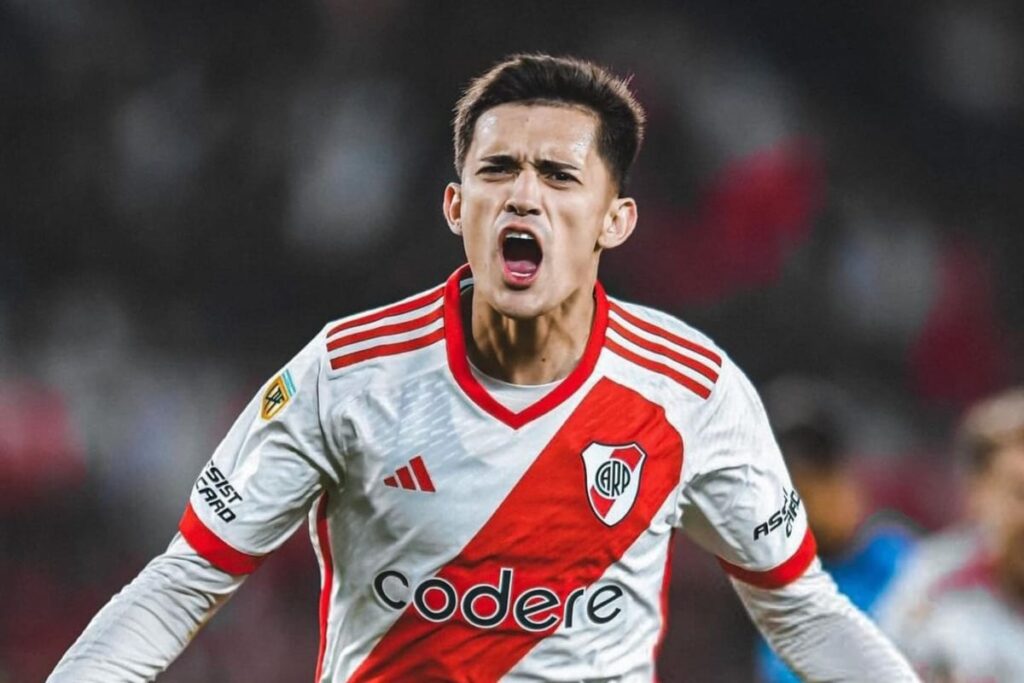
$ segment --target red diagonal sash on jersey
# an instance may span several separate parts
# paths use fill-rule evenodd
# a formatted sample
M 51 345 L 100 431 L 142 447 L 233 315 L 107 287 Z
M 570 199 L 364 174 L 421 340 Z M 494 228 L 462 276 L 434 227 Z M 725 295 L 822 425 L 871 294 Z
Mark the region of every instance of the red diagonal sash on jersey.
M 450 582 L 462 596 L 474 583 L 497 583 L 502 566 L 514 569 L 513 598 L 528 587 L 544 586 L 556 591 L 563 603 L 572 590 L 592 584 L 645 532 L 659 508 L 679 484 L 683 450 L 681 437 L 666 420 L 663 409 L 637 393 L 604 378 L 588 394 L 472 540 L 436 575 Z M 511 615 L 492 630 L 472 626 L 458 613 L 449 621 L 438 623 L 425 620 L 410 604 L 374 648 L 350 680 L 357 682 L 407 680 L 494 681 L 509 671 L 528 651 L 557 628 L 557 624 L 545 631 L 529 632 L 516 625 Z M 647 455 L 636 500 L 627 517 L 611 528 L 600 521 L 588 503 L 582 452 L 592 442 L 639 445 Z M 460 494 L 473 496 L 471 489 Z

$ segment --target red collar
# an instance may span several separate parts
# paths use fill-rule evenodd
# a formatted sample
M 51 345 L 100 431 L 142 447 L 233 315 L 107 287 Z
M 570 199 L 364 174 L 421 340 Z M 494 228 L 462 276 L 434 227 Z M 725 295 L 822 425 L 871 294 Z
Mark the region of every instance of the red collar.
M 578 364 L 555 388 L 538 401 L 519 412 L 513 412 L 495 400 L 479 382 L 470 370 L 465 346 L 464 331 L 460 305 L 461 283 L 473 277 L 467 263 L 454 272 L 449 278 L 445 287 L 444 302 L 444 327 L 448 365 L 459 387 L 479 407 L 512 428 L 516 429 L 545 414 L 559 405 L 579 389 L 591 374 L 604 344 L 608 315 L 608 300 L 600 282 L 595 282 L 594 295 L 596 305 L 595 312 L 587 344 Z

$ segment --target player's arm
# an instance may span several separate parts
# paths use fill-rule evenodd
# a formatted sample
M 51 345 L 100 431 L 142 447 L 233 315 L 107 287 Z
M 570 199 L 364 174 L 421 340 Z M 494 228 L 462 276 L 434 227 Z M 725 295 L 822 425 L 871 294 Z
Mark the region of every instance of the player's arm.
M 751 618 L 783 661 L 805 681 L 862 681 L 869 678 L 881 681 L 915 681 L 919 680 L 903 657 L 873 623 L 838 590 L 833 580 L 816 559 L 802 575 L 787 585 L 777 588 L 760 588 L 731 576 L 731 581 Z
M 123 683 L 152 680 L 178 656 L 201 627 L 244 581 L 244 575 L 233 575 L 217 568 L 199 554 L 178 534 L 165 552 L 156 558 L 97 614 L 81 636 L 67 652 L 48 680 L 52 683 Z
M 341 464 L 322 426 L 324 380 L 321 375 L 323 340 L 319 336 L 262 389 L 244 410 L 197 479 L 174 541 L 96 616 L 51 674 L 50 683 L 102 681 L 106 683 L 150 681 L 176 658 L 203 625 L 266 557 L 294 532 L 317 497 L 341 483 Z
M 757 627 L 786 664 L 805 681 L 917 681 L 909 665 L 873 623 L 840 594 L 831 578 L 821 568 L 803 506 L 793 487 L 757 394 L 740 370 L 727 359 L 708 405 L 699 434 L 690 439 L 689 463 L 683 495 L 683 528 L 692 539 L 718 557 Z

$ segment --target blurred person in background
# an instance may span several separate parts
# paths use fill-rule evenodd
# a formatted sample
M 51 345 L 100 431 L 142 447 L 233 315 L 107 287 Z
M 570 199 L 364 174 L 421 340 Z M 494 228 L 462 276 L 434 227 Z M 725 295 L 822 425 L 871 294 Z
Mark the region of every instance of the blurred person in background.
M 839 397 L 824 383 L 798 378 L 781 378 L 769 384 L 764 390 L 767 409 L 795 488 L 806 509 L 809 522 L 815 536 L 822 565 L 835 581 L 840 591 L 865 613 L 872 615 L 879 597 L 890 583 L 902 561 L 913 546 L 914 532 L 894 516 L 871 512 L 867 492 L 852 466 L 836 413 L 842 407 L 835 404 Z M 759 678 L 766 683 L 795 683 L 800 680 L 761 638 L 757 647 L 757 669 Z
M 789 664 L 812 680 L 916 680 L 907 664 L 878 630 L 838 592 L 816 558 L 815 543 L 755 391 L 737 366 L 705 336 L 669 315 L 608 298 L 596 277 L 600 254 L 627 241 L 637 221 L 636 202 L 621 191 L 642 139 L 644 114 L 625 83 L 591 62 L 520 54 L 499 64 L 472 83 L 456 107 L 455 164 L 461 181 L 445 187 L 444 215 L 469 258 L 443 285 L 391 305 L 331 323 L 254 397 L 200 475 L 172 545 L 100 612 L 54 670 L 51 682 L 148 681 L 164 669 L 257 566 L 307 519 L 323 572 L 317 680 L 651 680 L 662 631 L 671 531 L 680 527 L 718 558 L 754 621 Z
M 880 598 L 877 612 L 883 629 L 891 634 L 907 634 L 916 629 L 921 616 L 927 609 L 936 584 L 965 565 L 973 557 L 983 551 L 985 535 L 983 520 L 993 488 L 993 478 L 987 466 L 988 458 L 984 455 L 994 448 L 995 439 L 1001 431 L 999 424 L 1006 421 L 1004 401 L 994 399 L 980 403 L 966 414 L 958 428 L 954 448 L 956 476 L 960 490 L 960 498 L 948 501 L 954 521 L 946 527 L 921 539 L 907 556 L 892 583 Z
M 958 450 L 967 471 L 966 522 L 925 541 L 897 585 L 882 614 L 883 625 L 927 681 L 1018 683 L 1024 680 L 1024 388 L 1017 387 L 980 402 L 966 414 L 957 437 Z

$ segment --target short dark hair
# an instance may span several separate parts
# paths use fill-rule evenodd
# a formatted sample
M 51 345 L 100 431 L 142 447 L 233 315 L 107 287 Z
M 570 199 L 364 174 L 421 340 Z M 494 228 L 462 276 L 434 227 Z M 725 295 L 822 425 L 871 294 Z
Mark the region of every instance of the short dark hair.
M 821 474 L 834 473 L 846 465 L 846 458 L 838 430 L 832 421 L 823 416 L 815 416 L 805 422 L 789 426 L 779 431 L 775 437 L 786 462 L 792 467 L 800 466 Z
M 619 78 L 595 63 L 569 57 L 557 57 L 544 54 L 518 54 L 505 59 L 471 82 L 456 105 L 454 121 L 454 147 L 456 172 L 461 175 L 472 139 L 476 121 L 487 110 L 505 103 L 578 105 L 590 110 L 598 117 L 598 152 L 607 164 L 619 191 L 625 186 L 629 170 L 639 151 L 642 142 L 645 116 L 642 108 L 628 87 L 628 80 Z
M 777 443 L 787 464 L 793 469 L 798 468 L 820 475 L 831 475 L 840 473 L 849 465 L 843 416 L 847 413 L 847 400 L 842 392 L 828 381 L 811 376 L 785 375 L 777 378 L 763 386 L 761 392 Z

